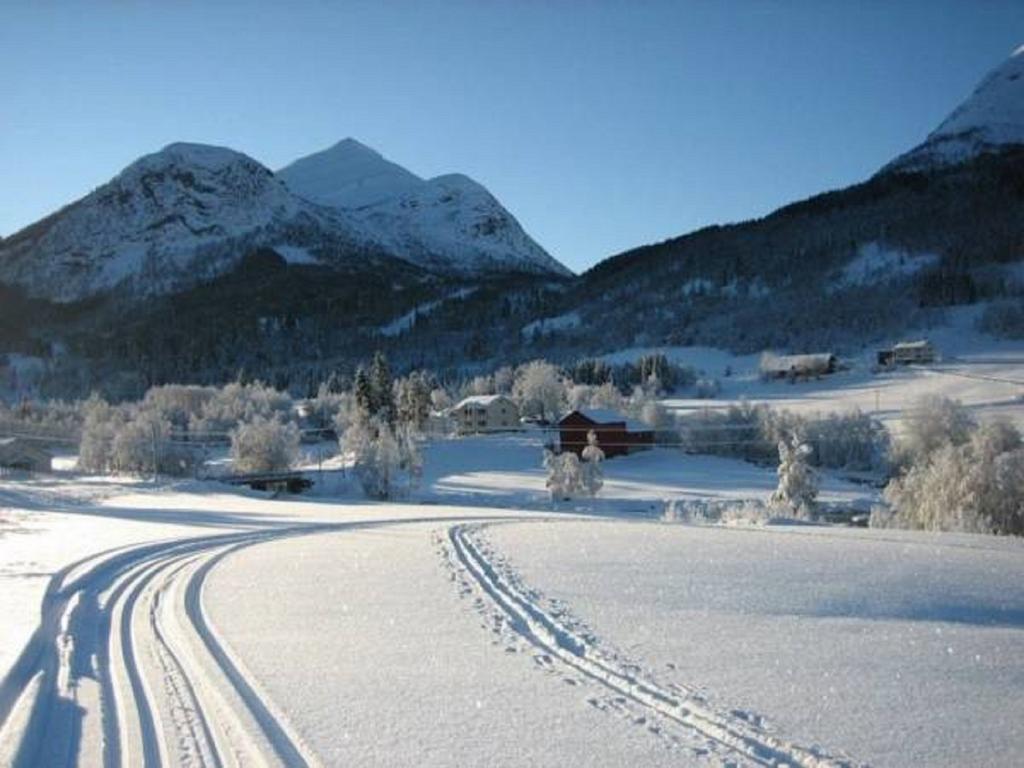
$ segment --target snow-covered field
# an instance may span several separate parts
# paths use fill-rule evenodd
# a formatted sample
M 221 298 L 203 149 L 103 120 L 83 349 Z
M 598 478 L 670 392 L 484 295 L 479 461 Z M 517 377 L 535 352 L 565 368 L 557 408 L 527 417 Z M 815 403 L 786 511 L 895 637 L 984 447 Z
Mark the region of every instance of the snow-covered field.
M 52 478 L 0 480 L 0 765 L 566 765 L 1010 765 L 1024 746 L 1024 544 L 1021 540 L 808 526 L 722 527 L 662 523 L 665 500 L 763 500 L 777 483 L 773 468 L 660 448 L 608 461 L 599 499 L 550 503 L 541 466 L 543 432 L 429 441 L 423 477 L 400 503 L 367 503 L 341 461 L 329 459 L 310 496 L 277 498 L 209 482 L 158 483 L 77 476 L 65 458 Z M 1022 404 L 1002 382 L 908 370 L 877 377 L 862 368 L 808 384 L 761 384 L 724 352 L 678 350 L 733 369 L 723 398 L 749 395 L 802 409 L 831 410 L 876 397 L 905 405 L 933 385 L 979 411 L 1021 416 Z M 938 345 L 962 372 L 1024 377 L 1024 355 L 1012 345 L 990 345 L 973 357 L 948 338 Z M 867 509 L 878 490 L 825 475 L 822 501 Z M 320 447 L 312 448 L 309 469 L 320 466 Z M 681 400 L 668 403 L 679 410 L 699 406 Z
M 932 341 L 941 359 L 933 365 L 903 367 L 891 371 L 873 372 L 876 348 L 867 348 L 859 355 L 843 361 L 850 367 L 833 375 L 807 381 L 762 381 L 758 375 L 758 355 L 735 356 L 721 350 L 703 347 L 675 347 L 625 350 L 605 358 L 611 362 L 633 361 L 641 354 L 660 352 L 674 362 L 694 368 L 721 383 L 721 393 L 713 399 L 671 396 L 663 402 L 670 410 L 681 415 L 723 407 L 745 400 L 752 403 L 760 402 L 807 415 L 856 409 L 875 415 L 897 433 L 905 413 L 912 411 L 916 400 L 925 395 L 940 395 L 959 400 L 981 418 L 1006 418 L 1024 428 L 1024 343 L 994 339 L 974 330 L 981 306 L 950 310 L 949 325 L 922 331 L 919 335 Z

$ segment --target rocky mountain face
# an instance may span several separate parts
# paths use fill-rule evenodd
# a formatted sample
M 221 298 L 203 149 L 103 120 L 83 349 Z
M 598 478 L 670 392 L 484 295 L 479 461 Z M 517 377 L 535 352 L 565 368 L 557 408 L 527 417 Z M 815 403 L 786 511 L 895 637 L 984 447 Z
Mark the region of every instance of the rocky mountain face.
M 296 197 L 270 171 L 251 158 L 228 149 L 196 144 L 173 144 L 131 164 L 110 181 L 79 200 L 5 240 L 0 247 L 0 282 L 23 287 L 29 294 L 64 302 L 79 300 L 120 287 L 140 295 L 164 294 L 225 271 L 238 259 L 239 253 L 257 243 L 288 242 L 295 244 L 330 243 L 338 250 L 360 251 L 365 241 L 357 225 Z
M 278 175 L 294 192 L 306 199 L 342 211 L 363 223 L 373 239 L 389 251 L 413 263 L 437 270 L 468 274 L 492 271 L 506 272 L 511 270 L 568 275 L 568 271 L 540 247 L 487 189 L 464 174 L 450 174 L 424 180 L 353 139 L 346 139 L 330 148 L 301 159 L 280 170 Z
M 230 149 L 198 144 L 172 144 L 129 165 L 113 179 L 77 201 L 0 242 L 0 283 L 21 287 L 31 296 L 69 303 L 113 291 L 136 296 L 161 295 L 189 288 L 232 269 L 252 248 L 272 247 L 288 261 L 338 266 L 375 265 L 384 270 L 397 260 L 426 267 L 442 275 L 516 271 L 567 274 L 566 270 L 539 247 L 488 192 L 463 176 L 423 181 L 355 142 L 344 142 L 326 153 L 296 162 L 278 176 L 252 158 Z M 302 196 L 286 183 L 289 179 L 302 189 L 330 190 Z

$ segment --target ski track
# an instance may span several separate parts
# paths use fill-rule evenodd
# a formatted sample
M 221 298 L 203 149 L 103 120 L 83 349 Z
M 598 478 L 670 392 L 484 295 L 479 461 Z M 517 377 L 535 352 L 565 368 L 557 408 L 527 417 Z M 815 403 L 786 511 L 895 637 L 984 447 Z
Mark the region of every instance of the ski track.
M 522 640 L 537 649 L 545 667 L 560 663 L 565 671 L 593 682 L 607 690 L 612 697 L 608 707 L 595 699 L 588 700 L 597 708 L 622 710 L 624 705 L 682 728 L 683 733 L 695 744 L 697 753 L 720 760 L 727 765 L 801 766 L 808 768 L 849 768 L 858 764 L 844 756 L 833 756 L 816 747 L 801 746 L 766 731 L 760 725 L 760 719 L 737 710 L 717 711 L 692 687 L 664 686 L 644 676 L 639 665 L 620 660 L 596 648 L 589 632 L 581 631 L 577 623 L 564 621 L 542 606 L 539 594 L 523 585 L 518 577 L 494 565 L 472 534 L 491 523 L 478 522 L 454 525 L 448 529 L 448 556 L 454 569 L 468 576 L 470 583 L 494 608 L 497 625 L 505 625 Z M 644 717 L 633 719 L 643 724 Z
M 343 525 L 305 525 L 169 541 L 108 551 L 73 564 L 52 576 L 44 599 L 40 624 L 0 688 L 0 755 L 7 755 L 14 768 L 87 765 L 120 766 L 208 766 L 216 768 L 245 765 L 315 766 L 319 762 L 245 677 L 206 619 L 202 602 L 202 585 L 212 566 L 237 549 L 281 538 L 347 527 Z
M 693 744 L 696 754 L 727 765 L 805 766 L 809 768 L 846 768 L 854 763 L 767 733 L 757 718 L 738 711 L 716 712 L 694 688 L 659 684 L 643 675 L 641 668 L 598 649 L 590 632 L 541 605 L 541 597 L 491 560 L 472 534 L 483 527 L 513 518 L 482 519 L 470 515 L 339 523 L 309 523 L 157 542 L 109 550 L 71 564 L 52 576 L 43 601 L 40 625 L 0 686 L 0 757 L 14 768 L 62 768 L 81 764 L 105 766 L 197 766 L 227 768 L 252 765 L 315 766 L 321 765 L 208 621 L 201 596 L 208 573 L 227 556 L 243 548 L 292 536 L 428 522 L 448 525 L 446 549 L 450 564 L 492 607 L 496 621 L 539 652 L 538 663 L 550 671 L 560 668 L 609 691 L 610 701 L 588 700 L 595 708 L 625 713 L 641 724 L 648 718 L 675 726 L 683 738 L 668 734 L 673 741 Z

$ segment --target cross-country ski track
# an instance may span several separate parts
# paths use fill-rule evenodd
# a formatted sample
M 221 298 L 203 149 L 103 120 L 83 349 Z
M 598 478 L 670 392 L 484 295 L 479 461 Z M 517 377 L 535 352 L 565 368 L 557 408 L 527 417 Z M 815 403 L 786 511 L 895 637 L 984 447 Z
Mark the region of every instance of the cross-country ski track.
M 475 528 L 503 519 L 467 516 L 412 518 L 339 523 L 305 523 L 128 546 L 88 557 L 51 576 L 38 628 L 0 687 L 0 763 L 16 767 L 89 765 L 116 766 L 236 766 L 259 765 L 310 766 L 322 764 L 224 642 L 204 609 L 203 588 L 208 573 L 240 549 L 296 537 L 426 523 L 436 528 L 449 567 L 485 601 L 506 619 L 506 626 L 542 653 L 551 665 L 561 665 L 674 731 L 707 762 L 740 765 L 844 766 L 850 763 L 772 735 L 736 714 L 715 710 L 692 690 L 662 687 L 603 654 L 548 613 L 529 591 L 502 578 L 472 538 Z

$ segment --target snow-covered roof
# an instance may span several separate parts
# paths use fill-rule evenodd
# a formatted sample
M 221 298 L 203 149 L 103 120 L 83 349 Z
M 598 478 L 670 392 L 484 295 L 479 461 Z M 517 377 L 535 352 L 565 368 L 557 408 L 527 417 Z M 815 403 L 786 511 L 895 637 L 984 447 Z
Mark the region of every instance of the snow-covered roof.
M 614 410 L 605 408 L 585 408 L 583 409 L 575 409 L 566 414 L 563 419 L 568 417 L 572 413 L 578 413 L 590 421 L 596 424 L 623 423 L 625 424 L 627 431 L 633 432 L 644 431 L 651 431 L 652 427 L 638 420 L 630 418 L 621 414 Z
M 497 394 L 491 395 L 478 395 L 465 398 L 454 406 L 456 410 L 468 405 L 475 405 L 485 407 L 490 405 L 499 400 L 510 400 L 506 395 Z
M 798 371 L 811 370 L 827 367 L 834 358 L 833 353 L 814 353 L 810 354 L 786 355 L 776 355 L 766 356 L 761 362 L 761 371 L 769 371 L 788 372 L 794 370 Z
M 918 340 L 914 341 L 900 342 L 894 345 L 893 349 L 896 350 L 925 349 L 930 349 L 932 346 L 930 341 L 926 340 Z

